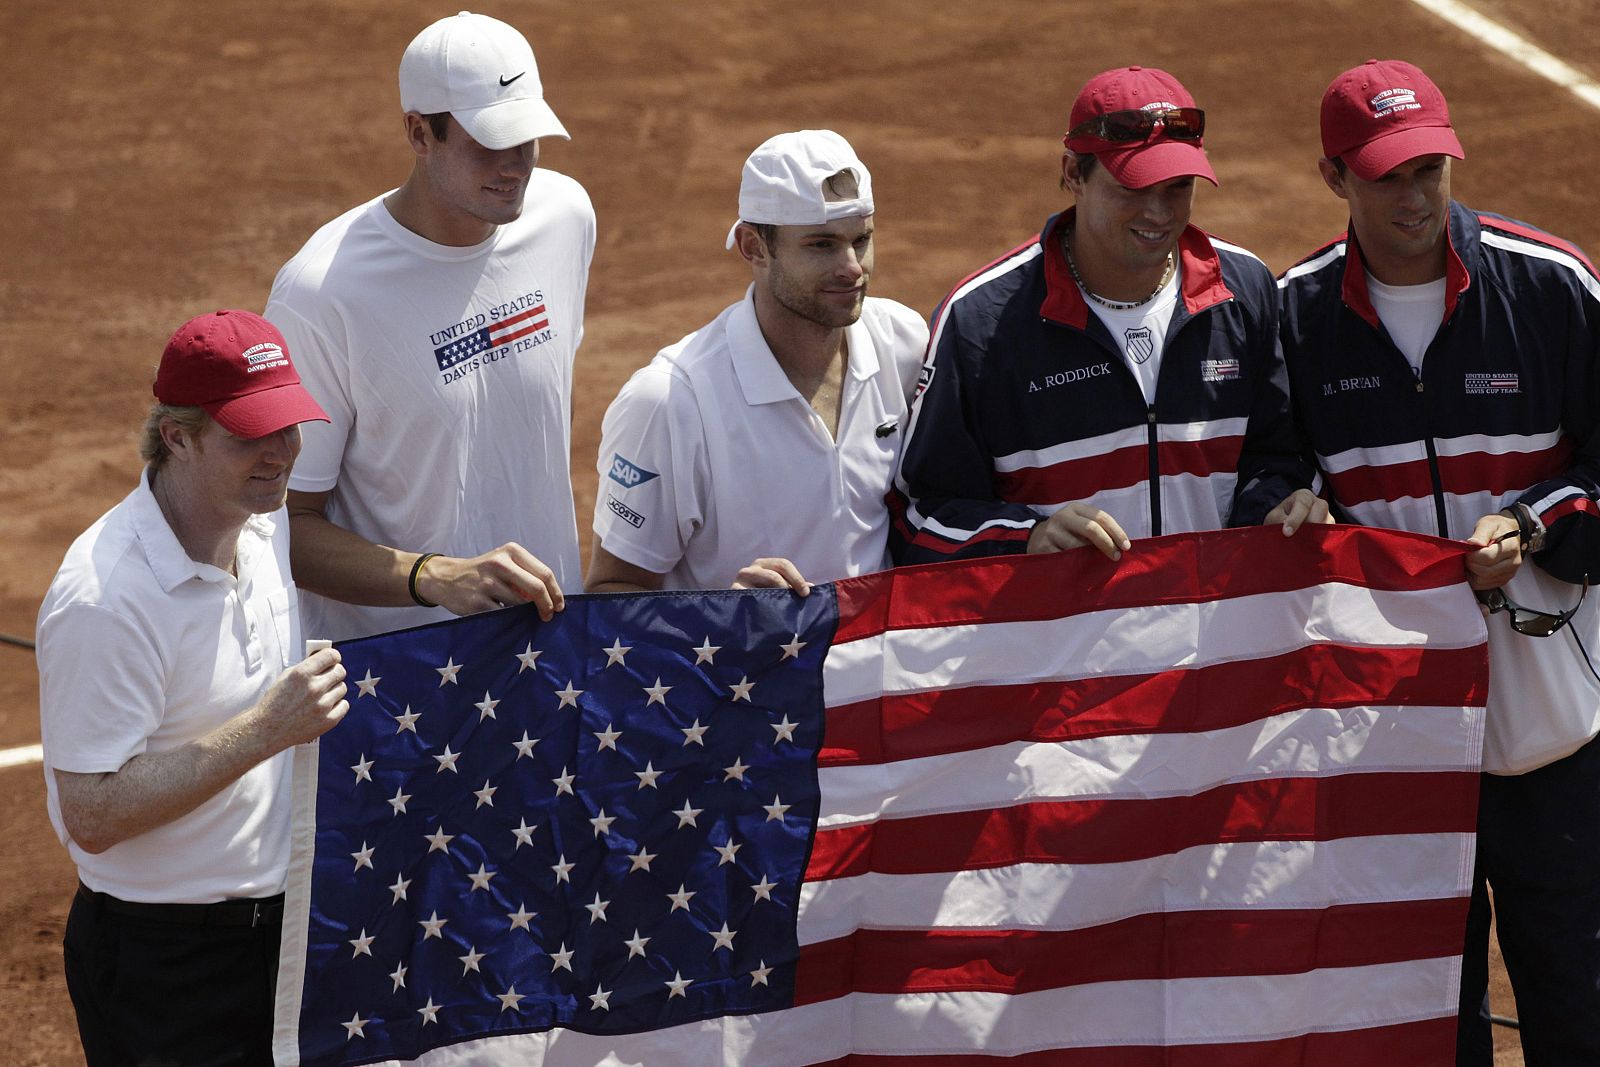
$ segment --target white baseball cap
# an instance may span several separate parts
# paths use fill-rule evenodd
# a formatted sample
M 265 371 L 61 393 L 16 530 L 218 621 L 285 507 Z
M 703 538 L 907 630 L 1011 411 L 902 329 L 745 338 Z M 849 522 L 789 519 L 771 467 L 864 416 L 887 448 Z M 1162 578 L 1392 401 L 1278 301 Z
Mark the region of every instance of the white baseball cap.
M 803 130 L 776 135 L 759 146 L 748 158 L 743 169 L 739 198 L 739 217 L 728 233 L 725 248 L 732 248 L 738 222 L 784 225 L 814 225 L 848 217 L 874 214 L 870 173 L 843 136 L 829 130 Z M 856 182 L 856 196 L 844 200 L 832 196 L 825 186 L 827 179 L 841 172 L 850 172 Z
M 398 70 L 402 109 L 423 114 L 449 112 L 475 141 L 494 150 L 512 147 L 543 137 L 570 136 L 543 98 L 542 84 L 531 46 L 520 32 L 508 24 L 488 16 L 462 11 L 458 15 L 441 19 L 420 32 L 406 48 Z

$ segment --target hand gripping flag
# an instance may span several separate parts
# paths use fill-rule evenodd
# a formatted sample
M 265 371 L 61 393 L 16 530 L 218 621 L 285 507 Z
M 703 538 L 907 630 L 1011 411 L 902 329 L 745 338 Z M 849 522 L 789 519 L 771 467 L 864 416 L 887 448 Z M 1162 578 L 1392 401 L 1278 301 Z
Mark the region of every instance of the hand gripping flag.
M 577 597 L 548 625 L 524 607 L 342 644 L 353 710 L 319 745 L 298 749 L 295 845 L 274 1046 L 279 1063 L 858 1065 L 1156 1065 L 1451 1064 L 1486 694 L 1485 627 L 1462 577 L 1462 545 L 1407 534 L 1340 527 L 1230 531 L 1143 540 L 1116 565 L 1089 551 L 916 567 L 816 587 L 807 599 L 778 590 Z

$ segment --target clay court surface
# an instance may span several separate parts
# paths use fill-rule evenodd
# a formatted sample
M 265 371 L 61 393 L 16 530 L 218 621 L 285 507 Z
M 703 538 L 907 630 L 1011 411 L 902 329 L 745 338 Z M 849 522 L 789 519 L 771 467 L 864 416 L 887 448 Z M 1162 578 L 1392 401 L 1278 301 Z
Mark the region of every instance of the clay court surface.
M 1430 71 L 1446 92 L 1470 159 L 1456 170 L 1455 194 L 1469 204 L 1526 219 L 1600 252 L 1600 212 L 1594 211 L 1600 113 L 1404 0 L 1211 0 L 1190 4 L 1058 0 L 813 2 L 809 4 L 493 1 L 476 8 L 518 25 L 535 45 L 549 98 L 574 139 L 545 143 L 543 164 L 579 178 L 592 194 L 601 226 L 577 384 L 573 459 L 582 521 L 592 506 L 600 415 L 626 375 L 740 295 L 749 277 L 721 242 L 734 213 L 739 164 L 770 133 L 820 125 L 843 132 L 875 172 L 879 267 L 872 290 L 927 312 L 954 281 L 1022 240 L 1064 202 L 1056 186 L 1059 139 L 1075 88 L 1099 69 L 1138 62 L 1174 71 L 1211 115 L 1206 143 L 1223 188 L 1199 191 L 1195 221 L 1282 269 L 1342 228 L 1345 214 L 1317 177 L 1317 99 L 1334 73 L 1369 56 L 1406 57 Z M 87 4 L 8 0 L 0 8 L 0 113 L 8 118 L 0 158 L 6 196 L 0 250 L 0 632 L 31 637 L 37 605 L 70 539 L 130 489 L 138 469 L 132 433 L 148 402 L 153 365 L 170 330 L 189 316 L 222 306 L 261 309 L 275 271 L 319 224 L 401 181 L 410 163 L 402 140 L 394 69 L 409 38 L 455 6 L 406 0 Z M 34 1067 L 82 1062 L 60 968 L 60 938 L 75 873 L 45 820 L 40 769 L 34 764 L 0 770 L 0 1061 Z M 1473 1 L 1595 79 L 1600 77 L 1583 0 Z M 37 742 L 37 679 L 30 653 L 0 646 L 0 749 Z M 1495 1011 L 1516 1011 L 1502 988 Z

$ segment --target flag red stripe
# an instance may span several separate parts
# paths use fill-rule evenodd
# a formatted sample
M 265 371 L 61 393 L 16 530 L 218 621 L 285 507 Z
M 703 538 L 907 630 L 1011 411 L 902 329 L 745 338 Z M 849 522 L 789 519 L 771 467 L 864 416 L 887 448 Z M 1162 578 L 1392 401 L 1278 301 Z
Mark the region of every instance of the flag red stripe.
M 1298 973 L 1333 967 L 1358 967 L 1452 956 L 1460 951 L 1469 900 L 1462 898 L 1356 904 L 1306 909 L 1259 909 L 1149 913 L 1079 930 L 858 930 L 846 937 L 803 947 L 796 973 L 795 1004 L 808 1004 L 854 993 L 885 994 L 969 991 L 1020 994 L 1093 983 Z
M 907 1067 L 909 1062 L 919 1067 L 1058 1067 L 1307 1067 L 1348 1067 L 1366 1064 L 1404 1064 L 1408 1067 L 1453 1067 L 1457 1020 L 1453 1016 L 1350 1031 L 1321 1032 L 1268 1041 L 1165 1046 L 1153 1045 L 1049 1049 L 1000 1059 L 980 1054 L 920 1054 L 914 1057 L 856 1054 L 824 1062 L 817 1067 Z
M 1287 540 L 1276 526 L 1143 539 L 1117 563 L 1091 551 L 1075 551 L 974 561 L 956 569 L 933 564 L 891 570 L 835 583 L 841 615 L 836 642 L 856 640 L 894 629 L 1061 618 L 1083 613 L 1280 592 L 1331 582 L 1401 591 L 1429 589 L 1458 584 L 1463 580 L 1462 561 L 1468 546 L 1442 552 L 1438 540 L 1420 535 L 1347 526 L 1306 527 Z
M 955 812 L 895 819 L 817 831 L 806 881 L 879 873 L 912 874 L 984 869 L 1024 863 L 1055 864 L 1129 862 L 1221 842 L 1331 839 L 1384 834 L 1472 832 L 1475 825 L 1478 777 L 1474 772 L 1354 773 L 1324 778 L 1283 778 L 1227 784 L 1192 796 L 1036 801 L 999 809 Z
M 546 311 L 546 306 L 542 303 L 492 324 L 489 328 L 493 332 L 498 332 L 530 318 L 544 315 Z
M 494 338 L 493 343 L 496 348 L 520 338 L 534 333 L 547 327 L 549 321 L 542 319 L 506 336 Z
M 1482 646 L 1461 649 L 1381 648 L 1314 645 L 1272 657 L 1149 674 L 948 689 L 892 695 L 828 709 L 820 766 L 842 766 L 886 762 L 964 751 L 1019 741 L 1052 742 L 1121 734 L 1211 731 L 1310 706 L 1339 708 L 1374 704 L 1453 707 L 1482 705 L 1486 697 Z

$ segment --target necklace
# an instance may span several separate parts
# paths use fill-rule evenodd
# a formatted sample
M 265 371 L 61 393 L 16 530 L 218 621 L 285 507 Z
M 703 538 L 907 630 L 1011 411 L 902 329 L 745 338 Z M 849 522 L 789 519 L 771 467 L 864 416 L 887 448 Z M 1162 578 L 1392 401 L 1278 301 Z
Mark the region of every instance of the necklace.
M 1170 281 L 1175 271 L 1175 259 L 1173 253 L 1169 251 L 1164 270 L 1160 280 L 1150 294 L 1141 299 L 1133 301 L 1114 301 L 1096 294 L 1085 283 L 1076 265 L 1071 248 L 1071 237 L 1074 230 L 1070 227 L 1062 232 L 1061 243 L 1070 274 L 1076 283 L 1089 299 L 1112 310 L 1125 311 L 1139 307 L 1153 300 Z

